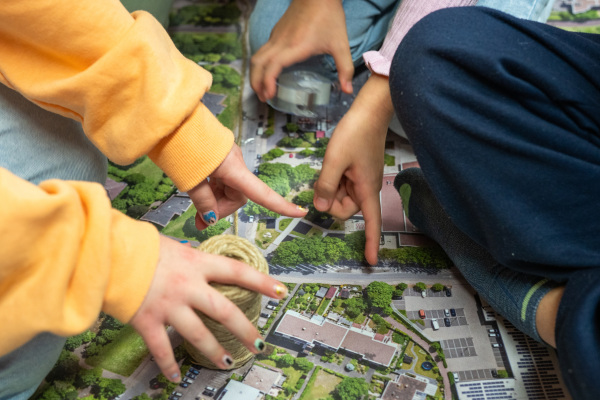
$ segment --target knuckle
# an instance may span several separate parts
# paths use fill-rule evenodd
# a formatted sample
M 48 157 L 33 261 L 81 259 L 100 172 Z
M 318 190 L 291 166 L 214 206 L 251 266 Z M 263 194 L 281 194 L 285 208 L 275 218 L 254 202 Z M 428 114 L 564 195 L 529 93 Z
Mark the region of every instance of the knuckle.
M 338 185 L 332 181 L 321 178 L 315 184 L 315 191 L 321 195 L 325 195 L 333 193 L 337 190 Z
M 186 339 L 196 347 L 197 347 L 206 340 L 208 333 L 208 331 L 203 327 L 197 327 L 197 328 L 190 331 L 187 336 Z
M 171 349 L 163 346 L 159 346 L 152 349 L 152 353 L 158 363 L 168 363 L 172 353 Z

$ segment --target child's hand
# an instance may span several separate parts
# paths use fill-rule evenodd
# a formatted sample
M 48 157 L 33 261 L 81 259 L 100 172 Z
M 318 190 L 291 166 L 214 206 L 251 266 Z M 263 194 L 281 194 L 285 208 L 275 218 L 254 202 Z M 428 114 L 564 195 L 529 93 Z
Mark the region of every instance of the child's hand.
M 196 309 L 224 325 L 253 353 L 259 353 L 257 341 L 262 340 L 257 330 L 238 307 L 209 285 L 209 282 L 237 285 L 279 299 L 286 296 L 287 288 L 276 280 L 257 271 L 248 265 L 227 257 L 204 253 L 170 239 L 160 236 L 160 257 L 151 286 L 142 304 L 130 322 L 133 327 L 140 333 L 154 357 L 162 373 L 169 379 L 175 382 L 180 380 L 180 370 L 176 362 L 166 330 L 165 325 L 170 324 L 186 339 L 218 366 L 224 369 L 232 367 L 226 359 L 232 359 L 203 324 L 195 312 Z
M 235 143 L 229 154 L 217 169 L 208 178 L 192 189 L 188 193 L 197 210 L 196 219 L 196 227 L 203 230 L 208 225 L 214 225 L 218 219 L 227 216 L 246 204 L 248 198 L 256 203 L 280 214 L 292 217 L 304 217 L 307 211 L 284 199 L 248 170 L 244 162 L 240 148 Z
M 333 56 L 337 69 L 342 90 L 347 93 L 352 93 L 352 78 L 354 70 L 347 34 L 345 16 L 341 0 L 294 0 L 273 29 L 268 42 L 260 48 L 252 58 L 250 74 L 252 87 L 261 101 L 270 100 L 276 93 L 276 80 L 282 69 L 286 67 L 307 59 L 311 56 L 321 54 L 329 54 Z
M 314 205 L 320 211 L 325 211 L 339 218 L 346 219 L 361 210 L 365 221 L 366 247 L 365 252 L 366 260 L 373 265 L 377 263 L 381 222 L 381 211 L 379 199 L 379 193 L 381 189 L 384 161 L 384 149 L 387 130 L 393 111 L 387 78 L 373 75 L 361 90 L 350 109 L 337 126 L 331 140 L 328 144 L 320 176 L 315 185 Z

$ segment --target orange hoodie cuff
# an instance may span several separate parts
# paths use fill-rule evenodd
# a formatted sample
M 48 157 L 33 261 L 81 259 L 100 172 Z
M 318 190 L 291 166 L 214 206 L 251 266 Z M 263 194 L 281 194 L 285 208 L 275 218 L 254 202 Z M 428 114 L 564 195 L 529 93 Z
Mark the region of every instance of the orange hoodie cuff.
M 230 130 L 223 126 L 204 104 L 200 103 L 188 118 L 171 134 L 163 139 L 159 143 L 148 155 L 173 181 L 180 191 L 188 191 L 205 179 L 219 166 L 231 150 L 234 140 L 233 134 Z
M 113 232 L 111 245 L 112 265 L 102 308 L 103 311 L 123 322 L 128 322 L 140 307 L 151 285 L 159 257 L 159 233 L 152 224 L 131 219 L 118 211 L 112 209 L 112 228 Z

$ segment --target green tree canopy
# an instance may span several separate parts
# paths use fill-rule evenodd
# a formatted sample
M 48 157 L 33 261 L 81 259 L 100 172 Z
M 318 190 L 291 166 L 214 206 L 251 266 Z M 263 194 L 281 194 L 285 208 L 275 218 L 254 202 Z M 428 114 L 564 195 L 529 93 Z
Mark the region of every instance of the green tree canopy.
M 422 282 L 418 282 L 413 286 L 420 291 L 425 291 L 427 288 L 426 284 Z
M 194 238 L 201 242 L 206 240 L 214 236 L 221 234 L 227 230 L 232 224 L 226 219 L 222 219 L 218 221 L 215 225 L 207 227 L 201 231 L 198 230 L 195 225 L 195 217 L 193 216 L 185 220 L 182 230 L 185 236 L 189 238 Z
M 261 217 L 265 217 L 278 218 L 280 215 L 258 204 L 251 201 L 247 201 L 249 202 L 244 206 L 243 210 L 246 215 L 252 215 Z
M 313 203 L 314 194 L 314 190 L 307 190 L 301 192 L 297 195 L 294 197 L 293 201 L 294 203 L 299 205 L 304 206 L 312 205 Z
M 314 366 L 315 365 L 306 358 L 302 357 L 299 357 L 294 359 L 294 366 L 298 369 L 304 372 L 309 372 Z
M 281 156 L 286 153 L 282 150 L 278 148 L 271 149 L 271 150 L 262 156 L 263 160 L 267 161 L 271 161 L 276 158 L 281 157 Z
M 432 285 L 432 290 L 436 292 L 440 292 L 444 289 L 444 285 L 443 285 L 439 283 L 436 283 Z
M 359 400 L 368 394 L 369 385 L 364 378 L 351 378 L 347 377 L 337 386 L 334 393 L 337 399 L 342 400 Z
M 294 357 L 289 354 L 285 354 L 285 355 L 279 357 L 277 361 L 277 366 L 280 368 L 286 368 L 292 366 L 294 363 Z
M 374 281 L 369 284 L 366 289 L 366 295 L 370 306 L 376 308 L 385 309 L 389 307 L 391 302 L 393 293 L 394 291 L 394 287 L 384 282 L 378 281 Z
M 291 122 L 286 124 L 286 130 L 291 133 L 294 133 L 298 131 L 299 127 L 297 124 Z
M 131 185 L 135 185 L 143 182 L 147 179 L 146 178 L 143 174 L 139 173 L 131 173 L 133 174 L 126 175 L 123 179 L 125 182 Z
M 117 396 L 125 392 L 126 388 L 120 379 L 114 379 L 104 378 L 100 377 L 97 385 L 98 395 L 108 398 L 112 398 Z
M 84 388 L 89 386 L 93 386 L 97 384 L 102 375 L 102 371 L 103 371 L 101 367 L 96 367 L 92 369 L 81 369 L 78 375 L 75 380 L 75 385 L 79 388 Z

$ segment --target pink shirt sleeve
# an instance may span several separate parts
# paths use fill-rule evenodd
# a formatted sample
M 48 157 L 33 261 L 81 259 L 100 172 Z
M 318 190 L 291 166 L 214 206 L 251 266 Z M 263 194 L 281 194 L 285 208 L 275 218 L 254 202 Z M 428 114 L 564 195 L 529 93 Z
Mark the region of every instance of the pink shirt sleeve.
M 363 54 L 363 57 L 367 66 L 372 72 L 380 75 L 389 76 L 389 72 L 392 59 L 398 46 L 406 34 L 414 24 L 427 15 L 439 9 L 452 7 L 471 6 L 476 4 L 478 0 L 403 0 L 399 6 L 390 28 L 384 40 L 382 47 L 377 51 L 370 51 Z

